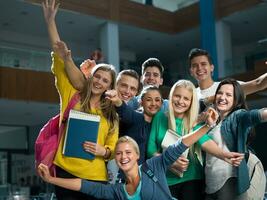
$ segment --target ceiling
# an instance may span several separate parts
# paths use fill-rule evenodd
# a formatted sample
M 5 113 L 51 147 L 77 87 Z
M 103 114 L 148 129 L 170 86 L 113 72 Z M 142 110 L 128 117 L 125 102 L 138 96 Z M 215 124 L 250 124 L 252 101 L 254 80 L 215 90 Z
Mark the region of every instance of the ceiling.
M 137 63 L 140 63 L 149 57 L 158 57 L 166 65 L 180 59 L 185 59 L 189 50 L 194 47 L 200 47 L 200 33 L 199 26 L 185 32 L 172 35 L 143 29 L 125 24 L 119 24 L 119 43 L 121 51 L 136 52 Z M 11 37 L 0 37 L 0 44 L 12 44 L 16 43 L 24 48 L 36 49 L 37 48 L 45 52 L 49 52 L 49 46 L 46 28 L 42 14 L 42 10 L 41 6 L 32 5 L 20 0 L 7 0 L 9 1 L 0 0 L 0 36 L 9 33 L 16 33 L 29 37 L 29 45 L 26 47 L 27 41 Z M 68 43 L 73 43 L 93 49 L 99 47 L 99 31 L 106 20 L 74 12 L 64 10 L 60 10 L 56 18 L 61 37 Z M 255 48 L 260 45 L 256 42 L 267 37 L 267 28 L 266 24 L 267 14 L 267 3 L 263 3 L 245 11 L 235 13 L 222 19 L 231 27 L 232 34 L 232 46 L 243 45 L 249 43 L 255 43 Z M 12 124 L 27 125 L 35 125 L 44 123 L 48 118 L 58 112 L 58 106 L 54 104 L 39 103 L 33 102 L 22 102 L 0 99 L 0 125 Z M 31 37 L 43 38 L 39 44 L 30 44 Z M 86 57 L 88 53 L 87 51 L 78 57 Z

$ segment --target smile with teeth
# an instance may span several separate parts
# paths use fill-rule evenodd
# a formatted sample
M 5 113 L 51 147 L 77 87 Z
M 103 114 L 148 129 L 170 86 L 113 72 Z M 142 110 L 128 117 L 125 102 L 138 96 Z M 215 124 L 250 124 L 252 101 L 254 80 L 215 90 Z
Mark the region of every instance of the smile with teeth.
M 226 105 L 227 105 L 227 102 L 223 100 L 219 100 L 217 104 L 219 105 L 223 105 L 221 106 Z
M 128 95 L 121 94 L 121 97 L 125 99 L 127 99 L 131 97 Z
M 120 162 L 121 165 L 125 165 L 129 163 L 131 161 L 129 159 L 125 159 L 121 161 Z
M 176 102 L 175 104 L 174 102 L 175 107 L 180 108 L 182 108 L 185 107 Z

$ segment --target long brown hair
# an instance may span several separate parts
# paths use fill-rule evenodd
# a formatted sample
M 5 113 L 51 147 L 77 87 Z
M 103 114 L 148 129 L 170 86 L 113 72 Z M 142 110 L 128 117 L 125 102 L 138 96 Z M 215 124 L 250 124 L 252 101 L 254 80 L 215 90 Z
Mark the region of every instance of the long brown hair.
M 83 89 L 80 94 L 81 96 L 81 108 L 83 112 L 87 112 L 91 110 L 90 104 L 90 100 L 92 96 L 92 87 L 93 75 L 99 70 L 106 71 L 104 72 L 109 72 L 111 76 L 111 80 L 110 89 L 114 89 L 115 87 L 116 73 L 114 66 L 107 64 L 102 64 L 99 64 L 94 67 L 91 73 L 91 75 L 86 81 L 85 87 Z M 111 101 L 105 98 L 104 94 L 102 94 L 100 100 L 100 108 L 102 112 L 104 117 L 107 119 L 110 126 L 109 133 L 112 133 L 118 126 L 118 116 L 116 112 L 115 108 Z

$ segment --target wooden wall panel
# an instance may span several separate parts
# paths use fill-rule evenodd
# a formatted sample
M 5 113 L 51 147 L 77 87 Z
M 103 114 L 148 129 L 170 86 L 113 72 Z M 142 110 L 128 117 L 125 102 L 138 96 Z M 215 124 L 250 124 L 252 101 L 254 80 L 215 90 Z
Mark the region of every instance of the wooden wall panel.
M 51 73 L 45 72 L 40 72 L 22 69 L 18 69 L 6 67 L 0 67 L 0 98 L 4 98 L 8 99 L 17 100 L 36 101 L 40 102 L 59 103 L 59 98 L 54 83 L 54 77 Z
M 65 9 L 106 19 L 128 24 L 139 27 L 161 32 L 170 33 L 176 34 L 174 33 L 182 32 L 195 27 L 199 25 L 200 21 L 199 6 L 199 2 L 172 13 L 152 6 L 145 5 L 127 0 L 60 0 L 60 8 Z M 217 19 L 219 19 L 235 12 L 241 11 L 248 8 L 256 5 L 262 2 L 262 0 L 217 0 L 215 6 L 215 11 Z M 40 4 L 43 0 L 24 0 L 28 2 Z
M 184 8 L 179 10 L 175 12 L 175 31 L 176 33 L 185 31 L 189 29 L 193 28 L 199 25 L 200 23 L 200 16 L 199 3 L 197 3 Z

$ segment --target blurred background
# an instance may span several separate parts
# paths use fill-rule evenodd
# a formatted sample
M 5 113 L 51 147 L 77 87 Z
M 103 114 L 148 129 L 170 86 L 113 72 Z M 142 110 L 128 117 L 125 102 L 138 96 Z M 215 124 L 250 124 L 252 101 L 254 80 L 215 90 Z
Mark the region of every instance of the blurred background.
M 253 79 L 267 72 L 267 27 L 266 23 L 267 15 L 267 0 L 218 0 L 212 1 L 182 0 L 61 0 L 58 14 L 56 19 L 61 39 L 66 42 L 71 50 L 77 65 L 87 58 L 97 49 L 101 49 L 104 56 L 104 61 L 115 65 L 119 70 L 132 68 L 141 74 L 141 63 L 149 57 L 156 57 L 161 60 L 165 68 L 163 94 L 167 97 L 170 86 L 180 78 L 193 80 L 189 73 L 188 54 L 191 48 L 205 48 L 211 52 L 216 69 L 213 79 L 217 80 L 227 77 L 233 77 L 239 80 L 245 81 Z M 51 198 L 52 188 L 42 183 L 35 173 L 34 168 L 34 142 L 40 129 L 48 119 L 59 112 L 59 100 L 54 84 L 54 79 L 50 72 L 51 61 L 50 52 L 50 45 L 41 7 L 41 0 L 0 0 L 0 199 L 9 194 L 25 194 L 25 198 L 31 195 L 32 199 L 42 199 Z M 267 127 L 265 123 L 256 128 L 257 135 L 252 145 L 263 164 L 267 169 L 267 155 L 264 146 L 267 141 L 266 131 Z M 248 96 L 250 108 L 267 107 L 267 90 Z

